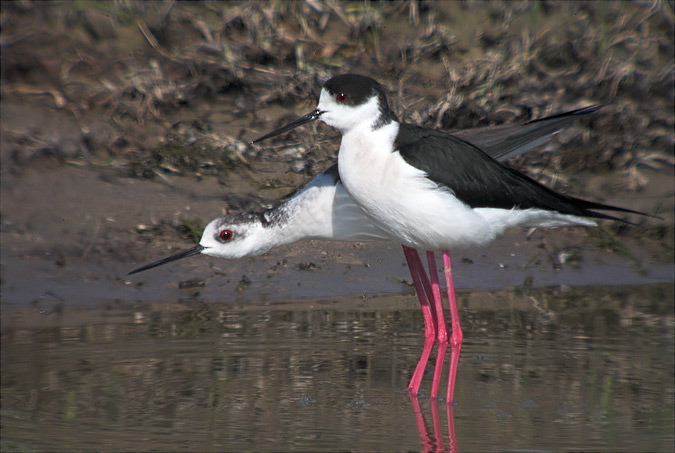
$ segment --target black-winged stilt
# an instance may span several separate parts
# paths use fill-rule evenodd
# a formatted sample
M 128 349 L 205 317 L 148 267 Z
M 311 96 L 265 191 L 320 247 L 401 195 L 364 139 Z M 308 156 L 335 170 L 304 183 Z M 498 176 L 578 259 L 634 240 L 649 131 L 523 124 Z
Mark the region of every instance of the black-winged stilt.
M 284 202 L 264 212 L 225 215 L 209 223 L 198 246 L 134 270 L 130 275 L 183 258 L 200 254 L 206 254 L 230 259 L 260 255 L 272 248 L 306 239 L 315 239 L 345 241 L 368 241 L 394 239 L 381 229 L 375 226 L 344 190 L 339 177 L 337 165 L 332 165 Z M 451 133 L 479 147 L 495 159 L 504 160 L 525 152 L 544 143 L 578 117 L 594 112 L 599 107 L 593 106 L 548 117 L 522 124 L 482 127 L 455 131 Z
M 452 404 L 459 353 L 463 337 L 460 326 L 453 286 L 449 248 L 486 245 L 509 228 L 517 226 L 554 227 L 569 225 L 596 226 L 594 219 L 623 220 L 597 211 L 604 210 L 641 214 L 635 211 L 580 199 L 555 192 L 523 174 L 504 166 L 472 144 L 446 132 L 400 122 L 388 104 L 384 88 L 372 78 L 353 74 L 334 76 L 324 84 L 315 110 L 280 128 L 255 140 L 259 142 L 318 119 L 341 131 L 342 137 L 338 158 L 338 168 L 341 184 L 347 193 L 374 225 L 402 243 L 422 308 L 425 322 L 425 348 L 408 387 L 411 394 L 417 394 L 428 358 L 435 340 L 439 347 L 430 397 L 437 397 L 444 358 L 449 341 L 452 351 L 446 403 Z M 449 301 L 452 336 L 448 337 L 434 255 L 437 250 L 443 250 L 443 263 Z M 426 283 L 427 279 L 416 249 L 427 251 L 431 287 Z

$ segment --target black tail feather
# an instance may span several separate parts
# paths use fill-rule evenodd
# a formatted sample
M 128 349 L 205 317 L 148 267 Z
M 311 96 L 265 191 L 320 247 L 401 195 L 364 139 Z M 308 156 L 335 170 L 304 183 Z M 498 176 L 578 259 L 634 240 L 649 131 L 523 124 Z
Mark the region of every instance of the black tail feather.
M 566 196 L 569 202 L 582 209 L 586 212 L 588 217 L 618 221 L 636 226 L 638 225 L 625 219 L 607 214 L 596 212 L 598 210 L 610 211 L 643 216 L 647 217 L 658 218 L 657 216 L 634 210 L 595 202 L 578 198 Z

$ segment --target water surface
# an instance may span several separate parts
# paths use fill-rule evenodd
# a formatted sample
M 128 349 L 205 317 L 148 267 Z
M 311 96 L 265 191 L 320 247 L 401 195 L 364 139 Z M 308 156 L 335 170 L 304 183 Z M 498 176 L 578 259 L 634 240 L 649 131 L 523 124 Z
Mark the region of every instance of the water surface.
M 423 322 L 414 296 L 295 301 L 270 305 L 231 305 L 190 300 L 150 303 L 118 302 L 96 307 L 64 304 L 51 307 L 2 306 L 2 450 L 336 450 L 434 451 L 457 448 L 461 451 L 527 449 L 554 451 L 562 449 L 590 449 L 636 451 L 673 451 L 673 285 L 652 285 L 634 287 L 585 287 L 563 290 L 548 288 L 533 291 L 463 292 L 458 294 L 464 334 L 454 405 L 450 412 L 443 400 L 432 402 L 427 398 L 431 375 L 426 376 L 419 400 L 411 400 L 405 389 L 423 346 Z

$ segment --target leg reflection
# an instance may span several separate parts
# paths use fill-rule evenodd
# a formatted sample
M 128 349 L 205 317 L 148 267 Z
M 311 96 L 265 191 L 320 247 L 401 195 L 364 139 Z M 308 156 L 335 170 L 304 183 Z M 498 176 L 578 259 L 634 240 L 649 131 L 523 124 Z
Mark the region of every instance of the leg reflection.
M 412 405 L 422 445 L 422 452 L 439 452 L 448 451 L 452 453 L 459 451 L 457 444 L 452 404 L 446 404 L 446 414 L 448 434 L 448 443 L 447 450 L 444 442 L 444 438 L 441 419 L 438 407 L 438 399 L 430 399 L 430 409 L 432 420 L 432 431 L 430 432 L 424 413 L 420 405 L 417 395 L 410 395 Z
M 423 447 L 421 451 L 425 453 L 433 451 L 433 440 L 429 433 L 428 427 L 424 415 L 420 406 L 419 401 L 417 395 L 409 394 L 413 408 L 416 420 L 418 431 L 421 439 L 422 447 Z

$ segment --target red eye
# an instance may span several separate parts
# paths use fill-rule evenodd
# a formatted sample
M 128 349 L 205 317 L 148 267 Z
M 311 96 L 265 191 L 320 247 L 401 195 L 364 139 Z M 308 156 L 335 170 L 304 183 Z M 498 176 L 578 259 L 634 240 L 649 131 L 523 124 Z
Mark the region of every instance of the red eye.
M 232 239 L 233 235 L 232 231 L 227 229 L 226 230 L 222 230 L 219 234 L 220 240 L 224 242 L 226 242 Z
M 348 95 L 344 93 L 339 93 L 336 97 L 337 102 L 341 103 L 345 103 L 347 101 L 348 97 Z

